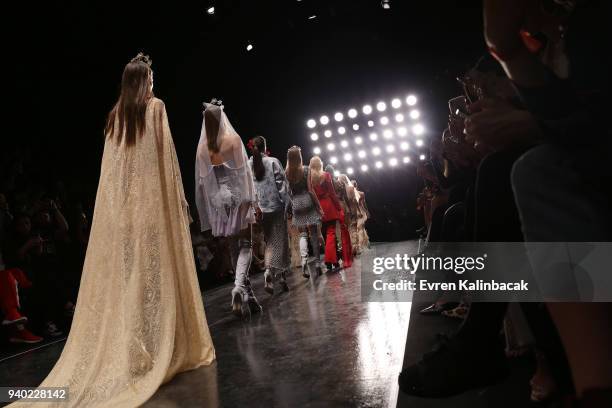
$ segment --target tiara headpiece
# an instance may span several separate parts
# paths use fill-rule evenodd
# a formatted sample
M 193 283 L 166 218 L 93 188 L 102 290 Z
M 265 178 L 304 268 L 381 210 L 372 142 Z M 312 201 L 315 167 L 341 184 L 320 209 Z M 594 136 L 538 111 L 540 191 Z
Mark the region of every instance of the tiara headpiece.
M 130 63 L 134 63 L 139 62 L 143 63 L 150 67 L 151 67 L 152 63 L 152 61 L 149 56 L 141 52 L 139 52 L 135 57 L 131 59 Z

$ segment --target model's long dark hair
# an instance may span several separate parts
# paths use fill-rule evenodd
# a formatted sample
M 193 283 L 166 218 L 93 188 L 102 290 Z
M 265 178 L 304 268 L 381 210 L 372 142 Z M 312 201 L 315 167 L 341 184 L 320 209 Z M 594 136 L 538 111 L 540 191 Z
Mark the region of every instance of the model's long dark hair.
M 217 141 L 220 128 L 220 120 L 212 109 L 206 109 L 204 113 L 205 119 L 205 124 L 207 141 L 207 145 L 209 152 L 214 153 L 219 153 L 220 146 L 219 146 Z
M 145 128 L 145 118 L 148 101 L 153 97 L 152 86 L 152 71 L 150 66 L 151 62 L 148 56 L 139 53 L 136 57 L 131 60 L 125 67 L 122 75 L 121 90 L 119 98 L 108 116 L 105 130 L 105 134 L 110 138 L 117 137 L 117 142 L 121 142 L 122 138 L 125 137 L 127 145 L 131 145 L 135 143 L 137 137 L 143 133 Z M 118 121 L 118 129 L 115 129 L 115 122 Z
M 263 157 L 266 151 L 266 139 L 262 136 L 257 136 L 252 139 L 253 150 L 253 166 L 255 178 L 257 181 L 261 181 L 265 175 L 265 168 L 263 162 Z

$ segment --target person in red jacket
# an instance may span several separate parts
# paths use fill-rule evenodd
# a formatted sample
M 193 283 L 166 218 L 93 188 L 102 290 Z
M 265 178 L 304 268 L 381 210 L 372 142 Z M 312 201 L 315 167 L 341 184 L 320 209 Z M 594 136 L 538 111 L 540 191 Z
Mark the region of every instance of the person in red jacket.
M 310 169 L 311 183 L 319 201 L 323 211 L 322 222 L 322 231 L 325 238 L 325 262 L 329 270 L 338 266 L 338 262 L 336 248 L 336 223 L 345 217 L 341 205 L 334 188 L 331 175 L 323 170 L 323 165 L 322 161 L 318 156 L 314 156 L 310 161 L 309 167 Z M 350 249 L 343 244 L 343 252 Z

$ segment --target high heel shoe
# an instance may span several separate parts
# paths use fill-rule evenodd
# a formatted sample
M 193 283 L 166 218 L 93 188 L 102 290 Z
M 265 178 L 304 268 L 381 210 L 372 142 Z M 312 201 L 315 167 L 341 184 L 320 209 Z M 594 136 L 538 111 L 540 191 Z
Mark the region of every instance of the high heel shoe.
M 271 272 L 267 269 L 264 274 L 264 287 L 265 291 L 272 295 L 273 293 L 274 295 L 274 289 L 273 278 Z
M 309 267 L 308 262 L 303 262 L 302 265 L 302 274 L 304 278 L 308 279 L 310 278 Z
M 232 291 L 232 313 L 237 317 L 243 320 L 249 320 L 251 312 L 249 305 L 249 301 L 246 294 L 242 293 L 241 289 L 235 288 Z
M 249 316 L 250 318 L 250 314 L 259 313 L 263 312 L 263 307 L 261 306 L 257 300 L 254 295 L 250 296 L 249 297 L 248 302 Z

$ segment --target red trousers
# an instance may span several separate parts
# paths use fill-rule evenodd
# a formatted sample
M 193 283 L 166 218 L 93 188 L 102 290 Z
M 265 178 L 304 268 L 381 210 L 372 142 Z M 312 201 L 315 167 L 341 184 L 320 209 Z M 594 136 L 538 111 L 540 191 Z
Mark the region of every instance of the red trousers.
M 323 226 L 324 227 L 325 241 L 325 263 L 329 263 L 333 264 L 338 263 L 336 247 L 336 220 L 333 221 L 325 222 Z M 344 217 L 341 217 L 340 221 L 342 246 L 343 266 L 346 268 L 352 266 L 352 248 L 348 229 L 344 221 Z
M 9 269 L 7 270 L 0 271 L 0 311 L 6 316 L 19 309 L 19 299 L 17 289 L 17 283 L 22 287 L 27 288 L 32 285 L 23 272 L 19 269 Z

